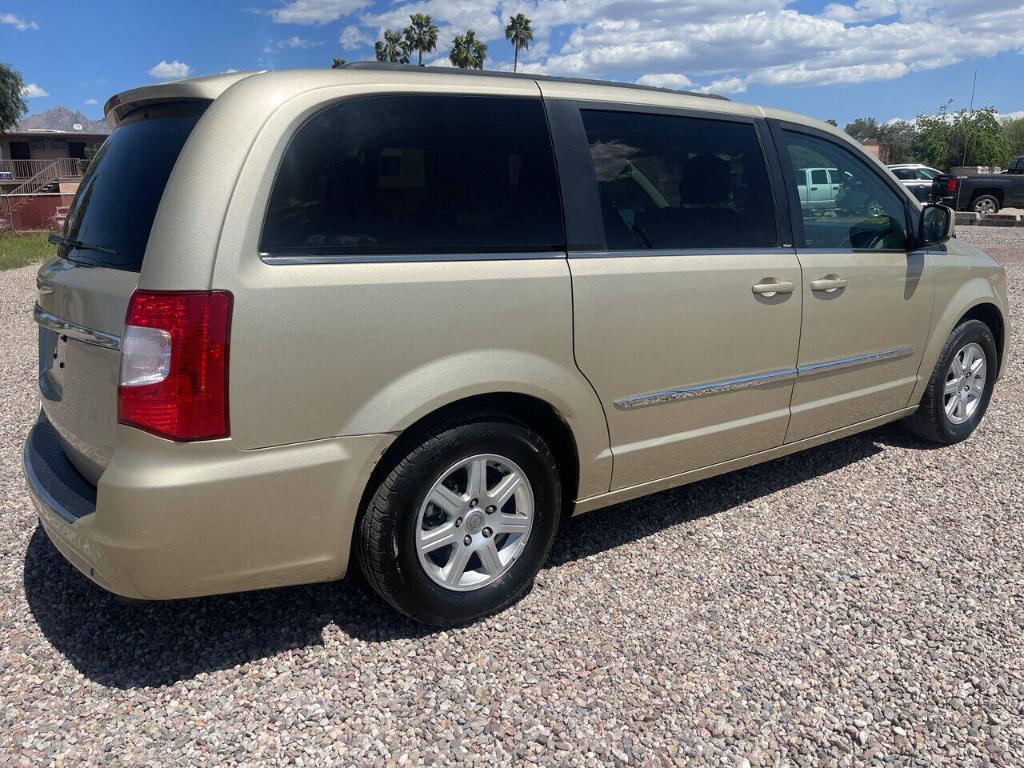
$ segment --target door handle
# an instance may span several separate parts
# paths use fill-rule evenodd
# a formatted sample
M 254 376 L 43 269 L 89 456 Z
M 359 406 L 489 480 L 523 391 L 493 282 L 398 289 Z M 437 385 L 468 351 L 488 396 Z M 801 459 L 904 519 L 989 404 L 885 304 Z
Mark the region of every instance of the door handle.
M 816 186 L 812 186 L 811 188 L 810 186 L 811 191 L 816 191 L 820 188 Z
M 819 291 L 831 293 L 847 287 L 849 281 L 831 273 L 823 278 L 810 281 L 810 287 L 812 291 Z
M 789 281 L 783 281 L 776 278 L 764 278 L 761 282 L 757 283 L 752 286 L 752 292 L 757 295 L 762 295 L 769 298 L 778 294 L 790 294 L 795 290 L 795 286 L 793 282 Z

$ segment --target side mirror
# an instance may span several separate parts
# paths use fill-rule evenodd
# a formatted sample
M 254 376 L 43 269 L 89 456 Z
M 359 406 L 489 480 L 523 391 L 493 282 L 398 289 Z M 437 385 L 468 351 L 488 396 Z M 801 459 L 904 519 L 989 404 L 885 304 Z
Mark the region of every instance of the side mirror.
M 947 206 L 933 203 L 929 203 L 924 206 L 922 210 L 918 228 L 916 248 L 939 245 L 946 242 L 954 235 L 955 217 L 953 210 Z

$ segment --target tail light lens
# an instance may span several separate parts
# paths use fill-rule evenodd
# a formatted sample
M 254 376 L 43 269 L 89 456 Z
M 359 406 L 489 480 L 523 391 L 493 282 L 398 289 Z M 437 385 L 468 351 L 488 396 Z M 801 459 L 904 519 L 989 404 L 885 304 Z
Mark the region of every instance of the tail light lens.
M 119 389 L 119 422 L 175 441 L 191 441 L 221 438 L 229 435 L 227 386 L 229 338 L 233 296 L 225 291 L 189 292 L 136 291 L 129 301 L 122 344 Z
M 958 183 L 956 178 L 949 178 L 946 183 L 946 188 L 947 192 L 956 192 Z

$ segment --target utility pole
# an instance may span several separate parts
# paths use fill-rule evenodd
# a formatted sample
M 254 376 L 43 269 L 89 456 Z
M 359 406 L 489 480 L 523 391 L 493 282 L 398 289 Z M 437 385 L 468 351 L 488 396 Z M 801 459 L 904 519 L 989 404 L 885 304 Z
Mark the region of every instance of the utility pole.
M 962 162 L 962 166 L 966 164 L 966 160 L 968 148 L 970 122 L 973 115 L 973 105 L 975 94 L 977 74 L 977 70 L 975 70 L 973 78 L 968 120 L 965 124 L 964 147 Z

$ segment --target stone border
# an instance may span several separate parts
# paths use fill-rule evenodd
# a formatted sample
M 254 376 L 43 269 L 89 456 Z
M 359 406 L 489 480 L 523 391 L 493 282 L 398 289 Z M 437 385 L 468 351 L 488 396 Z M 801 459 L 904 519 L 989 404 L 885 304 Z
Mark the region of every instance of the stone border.
M 955 221 L 957 226 L 969 226 L 973 225 L 982 226 L 1007 227 L 1024 227 L 1024 219 L 1018 214 L 999 213 L 984 215 L 974 212 L 956 212 L 956 217 Z

